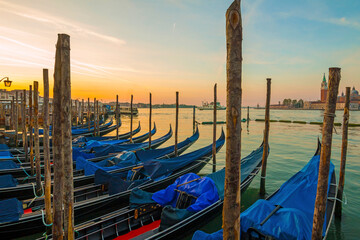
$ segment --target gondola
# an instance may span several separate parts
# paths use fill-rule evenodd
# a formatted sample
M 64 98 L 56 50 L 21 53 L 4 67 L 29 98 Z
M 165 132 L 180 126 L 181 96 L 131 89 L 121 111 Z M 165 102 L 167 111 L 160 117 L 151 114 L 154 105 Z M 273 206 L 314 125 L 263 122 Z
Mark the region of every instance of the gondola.
M 79 240 L 112 239 L 178 239 L 184 236 L 187 232 L 192 232 L 221 213 L 224 194 L 225 168 L 205 177 L 200 177 L 193 173 L 189 173 L 180 177 L 172 184 L 166 188 L 154 193 L 150 193 L 135 188 L 130 195 L 130 206 L 109 213 L 90 221 L 87 221 L 75 227 L 76 231 L 75 239 Z M 261 146 L 241 160 L 242 170 L 241 191 L 244 192 L 258 173 L 261 165 L 263 147 Z
M 11 153 L 6 154 L 11 159 L 8 159 L 2 158 L 2 161 L 0 161 L 0 176 L 3 175 L 10 174 L 15 178 L 25 178 L 30 177 L 31 168 L 30 166 L 30 162 L 22 162 L 23 160 L 21 158 L 17 157 L 13 157 Z M 106 140 L 102 142 L 98 142 L 101 143 L 98 145 L 102 145 L 121 144 L 128 143 L 130 142 L 129 138 L 124 140 Z M 146 133 L 142 135 L 134 138 L 133 139 L 133 143 L 140 143 L 147 139 L 149 137 L 149 133 Z M 154 123 L 154 127 L 151 132 L 151 135 L 154 135 L 156 132 L 156 126 Z M 5 155 L 6 152 L 0 152 L 0 154 Z M 78 151 L 82 148 L 76 148 L 79 150 L 74 150 L 74 152 Z M 140 128 L 140 123 L 138 128 L 139 130 Z M 41 159 L 41 162 L 43 162 L 43 159 Z M 50 156 L 52 159 L 52 154 Z M 43 166 L 40 167 L 43 169 Z M 79 146 L 79 144 L 76 145 Z M 94 161 L 96 160 L 95 158 Z
M 320 144 L 318 144 L 318 148 L 315 154 L 303 169 L 294 175 L 287 181 L 276 191 L 264 200 L 260 199 L 245 211 L 241 215 L 240 223 L 241 239 L 265 240 L 266 239 L 288 240 L 295 239 L 311 239 L 313 218 L 319 169 L 320 155 Z M 323 238 L 325 240 L 332 220 L 335 208 L 335 202 L 337 191 L 334 166 L 331 162 L 330 167 L 328 186 L 328 192 L 324 225 Z M 222 239 L 222 229 L 210 236 L 200 231 L 196 232 L 193 237 L 193 240 L 208 239 Z
M 177 178 L 189 172 L 199 172 L 207 163 L 211 159 L 212 149 L 212 144 L 208 146 L 175 158 L 164 160 L 151 160 L 145 163 L 143 170 L 146 171 L 151 171 L 150 176 L 156 176 L 156 180 L 142 178 L 143 183 L 137 187 L 146 191 L 156 191 L 161 189 L 172 183 Z M 75 224 L 88 218 L 90 213 L 94 216 L 103 214 L 127 205 L 129 196 L 131 192 L 131 187 L 127 190 L 118 192 L 111 195 L 107 194 L 96 197 L 86 200 L 78 202 L 74 204 L 75 218 Z M 44 231 L 45 227 L 42 223 L 42 214 L 37 212 L 23 215 L 18 221 L 14 222 L 0 224 L 0 235 L 14 238 L 32 234 L 40 231 Z M 225 141 L 225 137 L 223 133 L 217 141 L 217 151 L 222 147 Z M 171 167 L 170 166 L 157 168 L 158 164 L 163 165 L 172 165 L 173 163 L 177 163 Z M 103 179 L 103 175 L 100 171 L 100 179 Z M 108 183 L 109 192 L 112 185 Z M 162 177 L 157 177 L 159 173 Z M 101 191 L 101 186 L 99 186 L 99 191 Z M 128 171 L 124 171 L 126 174 Z M 117 183 L 115 186 L 119 186 Z
M 18 179 L 14 179 L 11 175 L 2 175 L 3 180 L 0 183 L 0 199 L 13 198 L 17 198 L 21 200 L 25 199 L 34 198 L 34 187 L 35 177 L 32 176 Z M 148 148 L 148 143 L 144 143 L 126 144 L 114 146 L 110 146 L 106 147 L 99 152 L 95 153 L 91 153 L 92 159 L 87 160 L 94 161 L 98 161 L 103 160 L 109 157 L 115 156 L 119 153 L 125 151 L 135 151 Z M 74 171 L 74 186 L 79 187 L 84 185 L 93 183 L 94 177 L 92 176 L 84 176 L 82 170 L 78 171 Z M 171 126 L 168 133 L 161 137 L 152 141 L 152 148 L 156 148 L 171 138 L 172 134 Z M 19 182 L 24 184 L 17 185 Z

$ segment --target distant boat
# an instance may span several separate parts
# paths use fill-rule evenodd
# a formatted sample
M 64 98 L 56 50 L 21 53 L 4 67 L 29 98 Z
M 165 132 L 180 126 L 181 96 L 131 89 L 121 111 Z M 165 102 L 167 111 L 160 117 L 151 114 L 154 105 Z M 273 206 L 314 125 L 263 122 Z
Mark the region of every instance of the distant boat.
M 131 108 L 129 107 L 120 107 L 120 114 L 129 115 L 131 115 Z M 133 107 L 132 111 L 132 115 L 138 115 L 138 109 L 135 107 Z
M 197 108 L 200 110 L 213 110 L 214 108 L 214 102 L 209 103 L 207 102 L 202 102 L 202 106 Z M 216 105 L 216 109 L 219 110 L 225 110 L 226 108 L 225 106 L 221 106 L 219 102 L 217 102 Z

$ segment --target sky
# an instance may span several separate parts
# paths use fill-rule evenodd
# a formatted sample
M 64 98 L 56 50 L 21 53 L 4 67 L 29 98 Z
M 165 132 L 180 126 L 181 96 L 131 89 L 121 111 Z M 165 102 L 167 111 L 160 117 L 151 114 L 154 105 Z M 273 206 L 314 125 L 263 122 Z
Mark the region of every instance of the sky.
M 232 1 L 228 0 L 37 0 L 0 0 L 0 77 L 8 76 L 13 82 L 11 89 L 28 88 L 33 81 L 38 81 L 42 95 L 42 68 L 49 68 L 51 90 L 52 89 L 55 48 L 58 33 L 70 34 L 72 99 L 96 98 L 105 101 L 113 101 L 117 93 L 121 102 L 130 101 L 130 95 L 134 94 L 134 102 L 148 102 L 148 94 L 152 93 L 154 103 L 175 103 L 175 91 L 180 91 L 180 103 L 200 105 L 202 101 L 211 101 L 213 97 L 213 85 L 218 83 L 218 99 L 222 105 L 226 105 L 226 63 L 225 12 Z M 285 98 L 312 100 L 317 100 L 320 96 L 320 86 L 323 74 L 327 77 L 329 67 L 342 67 L 341 92 L 348 86 L 360 88 L 360 0 L 242 0 L 243 38 L 243 106 L 264 105 L 266 93 L 266 78 L 272 78 L 271 103 L 277 103 Z

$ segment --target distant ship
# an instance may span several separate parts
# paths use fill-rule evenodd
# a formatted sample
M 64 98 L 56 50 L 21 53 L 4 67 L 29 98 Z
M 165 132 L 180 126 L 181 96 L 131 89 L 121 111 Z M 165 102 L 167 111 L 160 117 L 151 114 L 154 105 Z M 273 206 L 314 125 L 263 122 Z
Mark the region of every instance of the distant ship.
M 214 108 L 214 102 L 209 103 L 207 102 L 202 102 L 202 106 L 197 108 L 200 110 L 213 110 Z M 216 109 L 219 110 L 225 110 L 226 108 L 225 106 L 221 106 L 219 102 L 217 102 L 216 105 Z

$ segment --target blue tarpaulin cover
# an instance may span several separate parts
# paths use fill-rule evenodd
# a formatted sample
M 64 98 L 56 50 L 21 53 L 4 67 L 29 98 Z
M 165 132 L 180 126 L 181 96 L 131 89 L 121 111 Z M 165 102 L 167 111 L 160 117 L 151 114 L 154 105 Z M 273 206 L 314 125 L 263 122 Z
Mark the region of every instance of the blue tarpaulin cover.
M 11 174 L 7 174 L 5 175 L 0 175 L 0 188 L 16 187 L 18 183 L 18 181 L 14 178 L 13 177 Z
M 174 190 L 176 189 L 180 191 L 185 192 L 190 195 L 197 198 L 192 200 L 192 204 L 186 209 L 191 212 L 196 212 L 201 210 L 205 208 L 220 199 L 215 185 L 212 179 L 207 177 L 201 178 L 197 174 L 193 173 L 188 173 L 178 178 L 174 183 L 170 185 L 165 189 L 159 191 L 153 194 L 152 199 L 162 206 L 169 205 L 176 208 L 176 203 L 180 192 Z
M 9 152 L 11 151 L 0 151 L 0 158 L 4 159 L 13 158 L 13 155 Z
M 7 150 L 10 148 L 5 144 L 0 144 L 0 150 Z
M 13 222 L 18 221 L 21 216 L 24 212 L 23 209 L 22 204 L 19 200 L 15 198 L 10 198 L 12 199 L 8 199 L 0 201 L 0 223 Z
M 18 166 L 14 161 L 10 160 L 3 160 L 5 161 L 0 161 L 0 170 L 8 169 L 12 169 L 19 168 L 19 164 Z
M 78 157 L 76 163 L 76 169 L 84 169 L 84 174 L 87 176 L 95 174 L 95 172 L 99 169 L 101 169 L 108 172 L 113 170 L 120 169 L 125 167 L 134 166 L 138 164 L 139 162 L 134 153 L 132 152 L 124 152 L 112 157 L 110 157 L 104 160 L 97 162 L 92 162 L 87 160 L 82 157 Z
M 244 212 L 241 215 L 241 230 L 244 234 L 251 227 L 255 228 L 265 235 L 268 235 L 280 240 L 283 239 L 311 239 L 312 227 L 318 177 L 320 156 L 318 155 L 312 158 L 304 168 L 283 184 L 277 192 L 272 197 L 267 200 L 259 200 Z M 213 236 L 208 238 L 207 234 L 197 231 L 192 239 L 222 239 L 222 232 L 213 233 Z M 274 214 L 260 227 L 260 223 L 275 209 L 278 204 L 282 207 Z M 329 191 L 331 178 L 334 171 L 334 166 L 331 162 L 330 168 L 328 186 Z M 324 221 L 323 235 L 325 233 L 326 225 Z

